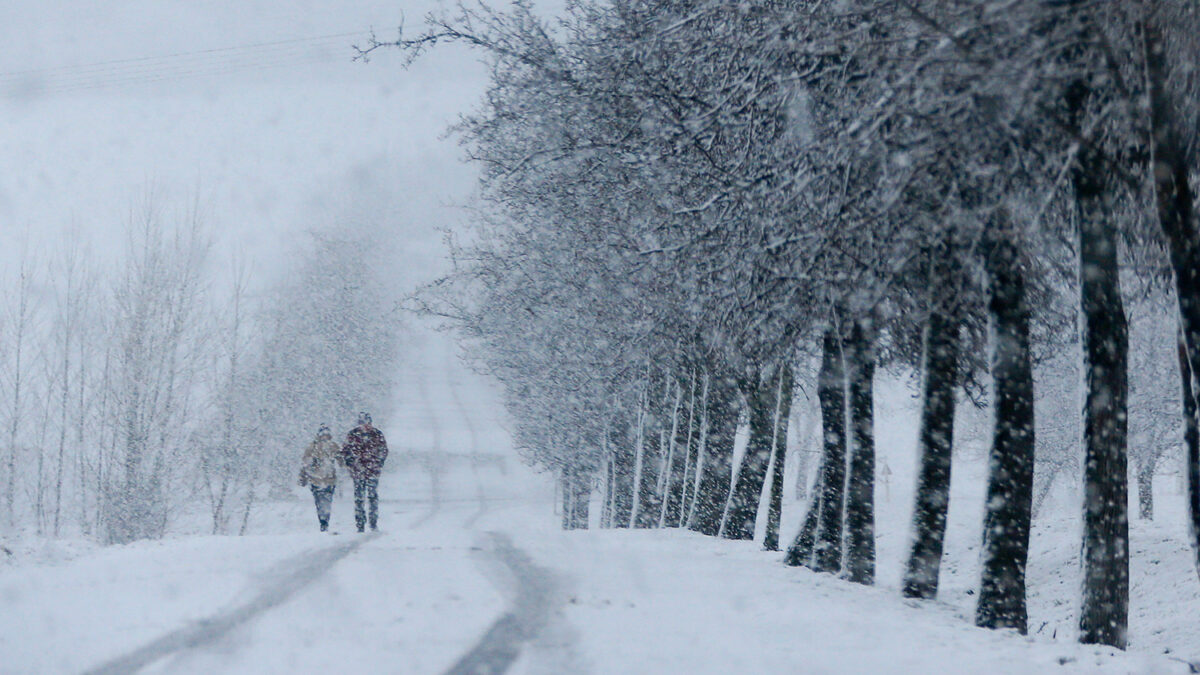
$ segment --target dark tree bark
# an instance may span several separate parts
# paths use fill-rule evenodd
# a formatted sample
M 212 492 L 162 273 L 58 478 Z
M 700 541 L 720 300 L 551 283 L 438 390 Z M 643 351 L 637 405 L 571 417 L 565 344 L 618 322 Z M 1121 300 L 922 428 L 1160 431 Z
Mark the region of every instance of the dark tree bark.
M 1079 641 L 1125 648 L 1128 613 L 1128 546 L 1127 377 L 1128 329 L 1119 285 L 1116 226 L 1112 221 L 1113 205 L 1102 151 L 1095 143 L 1083 141 L 1071 176 L 1074 188 L 1079 256 L 1080 303 L 1084 363 L 1085 397 L 1083 412 L 1084 481 L 1082 561 L 1083 581 Z M 1083 137 L 1083 120 L 1094 89 L 1087 77 L 1075 80 L 1067 89 L 1065 100 L 1075 135 Z M 1081 42 L 1091 34 L 1087 14 L 1082 14 Z
M 977 626 L 992 628 L 1014 628 L 1024 634 L 1027 629 L 1025 578 L 1030 528 L 1034 443 L 1034 418 L 1032 364 L 1030 349 L 1030 311 L 1027 305 L 1020 252 L 1016 245 L 1019 235 L 1008 226 L 1007 214 L 999 211 L 988 224 L 984 252 L 989 291 L 988 310 L 991 333 L 991 363 L 994 415 L 993 442 L 990 451 L 981 558 L 981 581 L 975 619 Z
M 875 563 L 874 492 L 875 454 L 873 427 L 873 386 L 875 360 L 871 328 L 860 319 L 853 323 L 845 348 L 845 360 L 848 373 L 851 446 L 848 465 L 845 524 L 845 570 L 848 579 L 853 582 L 870 585 L 874 582 Z
M 743 383 L 742 387 L 749 410 L 749 439 L 730 499 L 721 535 L 725 539 L 750 540 L 754 537 L 758 511 L 771 455 L 776 386 L 776 376 L 761 379 L 761 370 Z
M 1118 279 L 1115 229 L 1107 219 L 1108 209 L 1097 190 L 1103 188 L 1091 182 L 1078 186 L 1081 299 L 1084 328 L 1082 337 L 1085 362 L 1084 445 L 1084 504 L 1082 562 L 1084 575 L 1079 642 L 1125 647 L 1128 615 L 1129 560 L 1128 555 L 1127 436 L 1127 360 L 1128 338 Z
M 822 413 L 823 439 L 824 450 L 819 495 L 820 505 L 815 547 L 813 570 L 834 573 L 842 568 L 843 522 L 846 463 L 846 393 L 841 340 L 834 328 L 827 330 L 823 338 L 823 357 L 818 379 L 818 396 Z
M 654 414 L 647 412 L 648 421 L 646 432 L 643 441 L 643 461 L 641 483 L 638 490 L 639 508 L 636 520 L 633 525 L 636 528 L 652 528 L 657 527 L 661 502 L 656 489 L 661 454 L 661 435 L 657 426 L 660 422 Z
M 936 599 L 943 550 L 950 491 L 960 327 L 954 307 L 944 300 L 952 296 L 948 251 L 937 251 L 932 262 L 930 310 L 925 337 L 924 372 L 919 439 L 919 465 L 912 526 L 912 538 L 902 589 L 904 597 Z
M 614 462 L 610 452 L 605 458 L 603 464 L 604 477 L 603 481 L 604 489 L 602 497 L 602 509 L 600 519 L 599 527 L 603 529 L 607 529 L 612 527 L 612 511 L 613 499 L 615 495 L 615 479 Z
M 592 490 L 592 472 L 577 468 L 573 474 L 572 487 L 574 493 L 572 499 L 573 504 L 571 529 L 589 529 L 589 516 L 590 498 Z
M 787 437 L 794 382 L 793 372 L 790 365 L 783 365 L 776 380 L 776 401 L 773 414 L 773 444 L 766 530 L 764 540 L 764 549 L 770 551 L 779 551 L 779 532 L 782 509 L 782 498 L 787 448 Z
M 609 447 L 612 454 L 612 493 L 609 519 L 611 527 L 628 528 L 632 503 L 634 460 L 633 440 L 629 427 L 616 422 L 609 430 Z
M 587 529 L 589 525 L 589 505 L 592 488 L 592 476 L 591 472 L 581 467 L 566 466 L 562 469 L 560 478 L 562 507 L 562 525 L 564 530 Z
M 1182 335 L 1180 335 L 1178 347 L 1184 414 L 1185 468 L 1187 483 L 1187 498 L 1189 510 L 1189 527 L 1196 566 L 1200 570 L 1200 544 L 1197 539 L 1200 535 L 1200 421 L 1197 417 L 1199 407 L 1196 399 L 1195 378 L 1189 366 Z
M 714 375 L 710 375 L 707 414 L 705 418 L 707 427 L 701 482 L 694 515 L 688 528 L 710 536 L 718 535 L 730 490 L 730 480 L 734 439 L 736 431 L 738 414 L 736 389 L 728 379 Z
M 1182 357 L 1186 364 L 1182 371 L 1188 395 L 1184 398 L 1185 430 L 1196 426 L 1196 374 L 1200 372 L 1200 237 L 1192 192 L 1188 180 L 1189 169 L 1183 132 L 1166 89 L 1168 70 L 1165 47 L 1158 27 L 1152 18 L 1147 18 L 1143 26 L 1144 45 L 1151 119 L 1152 176 L 1155 184 L 1157 214 L 1166 242 L 1175 281 L 1182 336 Z M 1197 569 L 1200 573 L 1200 467 L 1192 453 L 1195 443 L 1188 445 L 1189 530 Z

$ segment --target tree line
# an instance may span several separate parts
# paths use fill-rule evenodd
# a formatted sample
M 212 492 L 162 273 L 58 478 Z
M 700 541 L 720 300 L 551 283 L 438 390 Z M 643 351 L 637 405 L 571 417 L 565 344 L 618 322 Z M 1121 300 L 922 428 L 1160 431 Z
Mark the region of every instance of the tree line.
M 279 280 L 254 279 L 247 261 L 219 256 L 210 230 L 196 209 L 178 209 L 160 194 L 149 194 L 113 232 L 121 232 L 125 243 L 117 261 L 101 261 L 78 230 L 64 234 L 61 247 L 27 249 L 4 287 L 0 373 L 0 419 L 4 420 L 0 462 L 0 533 L 9 536 L 85 536 L 107 544 L 162 536 L 175 521 L 216 534 L 245 533 L 254 509 L 267 499 L 285 494 L 293 483 L 298 455 L 321 423 L 349 427 L 360 409 L 386 412 L 393 389 L 399 327 L 388 299 L 394 294 L 382 266 L 388 255 L 376 232 L 355 224 L 312 229 L 294 248 Z
M 714 536 L 748 540 L 764 529 L 767 549 L 785 549 L 784 561 L 869 584 L 874 581 L 874 375 L 880 367 L 921 372 L 917 486 L 902 593 L 911 598 L 936 598 L 949 500 L 956 410 L 962 400 L 985 401 L 992 411 L 976 624 L 1026 631 L 1025 576 L 1032 511 L 1060 472 L 1077 471 L 1083 484 L 1081 641 L 1125 647 L 1128 618 L 1128 464 L 1132 453 L 1143 492 L 1183 420 L 1193 544 L 1200 531 L 1200 471 L 1195 374 L 1200 367 L 1200 228 L 1194 204 L 1200 27 L 1193 4 L 1176 0 L 1002 0 L 969 4 L 950 0 L 748 0 L 581 0 L 554 21 L 542 18 L 528 0 L 499 9 L 469 3 L 428 17 L 420 32 L 360 50 L 397 47 L 411 60 L 442 42 L 478 48 L 491 73 L 487 94 L 454 128 L 481 173 L 481 202 L 472 234 L 452 244 L 455 271 L 413 296 L 415 309 L 445 317 L 459 328 L 481 365 L 504 384 L 516 442 L 531 463 L 558 472 L 566 528 L 586 527 L 592 486 L 603 489 L 600 524 L 610 527 L 685 527 Z M 797 375 L 812 361 L 822 429 L 820 463 L 801 528 L 790 542 L 779 531 L 787 427 Z M 1082 409 L 1034 374 L 1048 365 L 1082 379 Z M 1082 456 L 1038 452 L 1038 429 L 1078 440 Z M 741 420 L 750 433 L 744 454 L 733 467 L 734 438 Z M 1163 376 L 1139 389 L 1137 379 L 1150 371 Z M 1137 325 L 1132 353 L 1130 316 L 1150 317 Z

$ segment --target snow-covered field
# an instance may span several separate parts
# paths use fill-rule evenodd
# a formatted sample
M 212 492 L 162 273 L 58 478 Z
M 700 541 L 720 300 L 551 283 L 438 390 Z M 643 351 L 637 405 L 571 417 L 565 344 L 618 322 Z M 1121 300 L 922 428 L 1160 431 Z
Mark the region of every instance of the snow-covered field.
M 1133 521 L 1133 573 L 1130 651 L 1075 645 L 1078 536 L 1071 491 L 1064 485 L 1035 525 L 1029 575 L 1030 637 L 978 629 L 972 626 L 982 465 L 967 455 L 957 465 L 941 600 L 927 604 L 902 600 L 896 591 L 907 533 L 911 441 L 903 425 L 888 426 L 888 419 L 908 419 L 900 396 L 899 409 L 881 405 L 880 449 L 892 475 L 878 486 L 879 585 L 870 589 L 779 564 L 780 554 L 763 552 L 753 543 L 720 541 L 681 531 L 560 531 L 553 510 L 553 490 L 547 480 L 512 465 L 479 470 L 460 464 L 448 468 L 435 501 L 428 475 L 416 464 L 397 461 L 383 481 L 381 536 L 353 534 L 351 503 L 344 489 L 334 502 L 334 535 L 317 534 L 309 496 L 298 488 L 292 499 L 269 504 L 254 515 L 248 537 L 181 536 L 104 549 L 77 542 L 24 542 L 0 570 L 0 673 L 132 672 L 221 673 L 443 672 L 491 639 L 522 646 L 511 673 L 843 673 L 1189 672 L 1187 661 L 1200 661 L 1200 635 L 1192 618 L 1200 613 L 1200 588 L 1183 535 L 1182 499 L 1169 479 L 1158 482 L 1158 521 Z M 504 617 L 528 621 L 536 633 L 523 647 L 521 630 L 504 639 Z M 529 600 L 529 574 L 540 575 L 545 598 Z M 516 569 L 499 548 L 507 540 L 524 559 Z

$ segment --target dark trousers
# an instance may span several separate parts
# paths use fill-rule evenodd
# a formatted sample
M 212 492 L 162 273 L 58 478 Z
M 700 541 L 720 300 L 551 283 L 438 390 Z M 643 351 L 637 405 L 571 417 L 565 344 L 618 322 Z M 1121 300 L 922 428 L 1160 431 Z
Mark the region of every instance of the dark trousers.
M 377 489 L 378 485 L 378 477 L 354 478 L 355 509 L 355 521 L 358 532 L 364 531 L 364 525 L 368 523 L 372 531 L 377 528 L 378 503 Z M 367 502 L 367 513 L 364 513 L 364 497 Z
M 332 499 L 334 494 L 335 486 L 319 487 L 312 484 L 311 489 L 314 498 L 320 530 L 326 531 L 329 523 Z

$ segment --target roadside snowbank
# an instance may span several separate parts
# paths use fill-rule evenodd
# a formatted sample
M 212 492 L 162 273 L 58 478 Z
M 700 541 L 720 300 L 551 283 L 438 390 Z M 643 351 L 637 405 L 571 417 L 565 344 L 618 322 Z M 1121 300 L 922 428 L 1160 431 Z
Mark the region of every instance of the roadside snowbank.
M 578 637 L 580 661 L 595 673 L 780 673 L 793 672 L 816 673 L 1130 673 L 1189 672 L 1186 664 L 1150 654 L 1081 646 L 1066 640 L 978 629 L 953 605 L 903 601 L 893 589 L 861 587 L 832 577 L 781 565 L 778 554 L 764 553 L 749 543 L 720 541 L 681 531 L 569 532 L 557 537 L 527 536 L 517 539 L 542 565 L 571 571 L 563 619 Z M 531 650 L 524 672 L 537 672 L 537 650 Z

